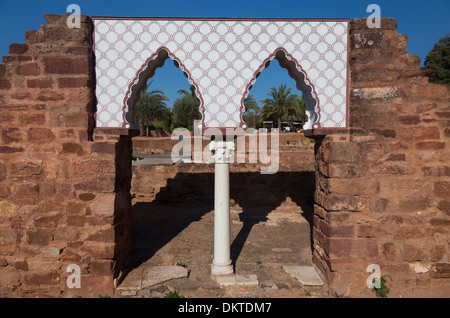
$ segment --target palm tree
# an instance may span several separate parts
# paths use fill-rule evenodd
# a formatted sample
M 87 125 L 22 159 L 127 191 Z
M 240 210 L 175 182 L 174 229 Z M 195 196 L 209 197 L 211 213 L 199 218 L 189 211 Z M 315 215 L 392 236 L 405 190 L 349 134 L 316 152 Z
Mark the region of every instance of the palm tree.
M 291 88 L 286 89 L 286 84 L 281 84 L 278 88 L 272 87 L 270 93 L 266 94 L 271 97 L 261 101 L 264 106 L 261 113 L 267 120 L 271 117 L 278 121 L 278 130 L 281 131 L 281 121 L 286 118 L 289 114 L 289 110 L 296 105 L 296 101 L 299 97 L 295 94 L 291 94 Z
M 153 79 L 145 88 L 141 93 L 140 98 L 136 105 L 137 107 L 137 113 L 136 118 L 139 124 L 140 128 L 140 135 L 143 136 L 144 134 L 144 126 L 149 124 L 159 118 L 166 117 L 168 110 L 165 101 L 170 101 L 165 95 L 163 91 L 155 89 L 155 90 L 148 91 L 149 87 L 153 83 Z
M 195 88 L 192 84 L 190 87 L 190 92 L 183 90 L 179 90 L 178 93 L 183 96 L 176 99 L 173 105 L 172 111 L 174 124 L 178 127 L 184 127 L 193 130 L 193 120 L 201 118 L 201 114 L 199 110 L 200 102 L 195 93 Z
M 302 120 L 302 124 L 306 123 L 307 118 L 306 111 L 306 104 L 301 95 L 296 100 L 295 105 L 291 108 L 289 109 L 288 113 L 288 117 L 291 121 L 291 129 L 293 125 L 293 121 L 299 118 Z
M 253 110 L 253 127 L 256 128 L 256 116 L 258 116 L 260 111 L 260 108 L 255 100 L 253 95 L 249 94 L 247 98 L 244 99 L 244 104 L 246 111 L 244 115 L 245 117 L 249 117 L 245 115 L 250 115 L 250 110 Z

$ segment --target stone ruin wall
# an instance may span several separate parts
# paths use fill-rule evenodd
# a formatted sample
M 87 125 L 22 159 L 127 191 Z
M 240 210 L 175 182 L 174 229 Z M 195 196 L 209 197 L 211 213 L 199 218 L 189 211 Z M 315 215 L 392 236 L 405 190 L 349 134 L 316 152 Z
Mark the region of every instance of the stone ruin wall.
M 316 160 L 317 170 L 314 225 L 314 259 L 328 276 L 332 290 L 338 295 L 369 295 L 370 291 L 365 284 L 368 274 L 364 272 L 369 264 L 378 264 L 390 288 L 390 296 L 448 297 L 450 289 L 449 281 L 450 273 L 449 235 L 450 215 L 450 156 L 449 147 L 450 125 L 450 86 L 428 83 L 429 70 L 420 70 L 420 61 L 417 55 L 407 54 L 407 37 L 396 32 L 397 21 L 390 18 L 383 18 L 380 29 L 367 29 L 365 19 L 352 19 L 350 37 L 351 41 L 350 58 L 351 75 L 349 131 L 316 139 Z
M 84 16 L 81 29 L 67 29 L 66 16 L 46 15 L 47 24 L 39 30 L 26 32 L 25 44 L 12 44 L 0 70 L 0 297 L 61 297 L 113 295 L 114 286 L 126 268 L 130 246 L 130 196 L 132 142 L 128 130 L 94 130 L 95 102 L 91 20 Z M 341 296 L 375 296 L 366 286 L 368 264 L 378 264 L 387 278 L 392 296 L 448 296 L 450 271 L 449 247 L 450 181 L 449 155 L 450 89 L 447 85 L 429 84 L 426 72 L 420 70 L 419 57 L 407 53 L 407 37 L 397 33 L 395 19 L 383 18 L 380 29 L 367 29 L 365 19 L 355 19 L 351 22 L 350 81 L 350 129 L 325 136 L 314 135 L 316 165 L 314 233 L 314 261 L 327 278 L 332 293 Z M 80 264 L 82 289 L 69 289 L 66 285 L 68 264 Z

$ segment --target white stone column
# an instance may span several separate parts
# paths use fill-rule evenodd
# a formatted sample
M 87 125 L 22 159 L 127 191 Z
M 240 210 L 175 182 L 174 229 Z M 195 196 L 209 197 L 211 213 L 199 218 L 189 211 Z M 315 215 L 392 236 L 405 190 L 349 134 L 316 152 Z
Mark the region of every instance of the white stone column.
M 226 142 L 222 141 L 212 141 L 209 146 L 210 150 L 213 151 L 213 155 L 215 162 L 214 215 L 214 257 L 211 269 L 211 275 L 229 274 L 233 273 L 233 267 L 230 256 L 230 214 L 229 205 L 230 199 L 229 194 L 230 190 L 229 179 L 229 162 L 235 148 L 234 142 L 230 141 Z

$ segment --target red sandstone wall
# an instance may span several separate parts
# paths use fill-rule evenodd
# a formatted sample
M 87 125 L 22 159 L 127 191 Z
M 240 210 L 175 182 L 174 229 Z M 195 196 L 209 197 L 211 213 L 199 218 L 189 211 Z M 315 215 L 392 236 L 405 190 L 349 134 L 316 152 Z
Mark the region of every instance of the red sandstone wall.
M 94 111 L 92 41 L 90 19 L 83 17 L 81 29 L 69 29 L 66 25 L 67 16 L 46 15 L 47 24 L 39 30 L 26 32 L 26 44 L 11 44 L 9 54 L 0 66 L 0 289 L 0 296 L 31 297 L 56 297 L 112 295 L 113 273 L 117 274 L 121 266 L 118 255 L 126 255 L 124 243 L 115 243 L 119 231 L 126 223 L 120 211 L 126 210 L 128 200 L 120 200 L 119 196 L 126 197 L 126 192 L 121 191 L 121 180 L 125 179 L 128 170 L 128 190 L 131 176 L 130 165 L 131 159 L 116 163 L 116 151 L 129 148 L 127 154 L 131 154 L 131 143 L 124 138 L 96 137 L 97 142 L 90 141 L 93 127 L 92 115 Z M 68 289 L 66 285 L 68 264 L 78 264 L 81 268 L 81 289 Z M 124 177 L 115 173 L 125 162 Z
M 380 264 L 381 274 L 386 276 L 390 287 L 390 296 L 413 296 L 417 297 L 448 296 L 450 291 L 449 279 L 450 275 L 449 233 L 450 217 L 450 153 L 449 149 L 450 105 L 450 86 L 430 84 L 424 71 L 419 69 L 419 57 L 407 53 L 407 37 L 396 32 L 396 20 L 387 18 L 382 20 L 382 29 L 367 29 L 364 18 L 351 21 L 351 43 L 350 62 L 351 70 L 350 131 L 342 134 L 331 135 L 316 141 L 316 160 L 318 179 L 316 194 L 314 233 L 315 258 L 329 278 L 332 289 L 338 295 L 358 295 L 373 296 L 365 282 L 369 274 L 365 272 L 369 264 Z

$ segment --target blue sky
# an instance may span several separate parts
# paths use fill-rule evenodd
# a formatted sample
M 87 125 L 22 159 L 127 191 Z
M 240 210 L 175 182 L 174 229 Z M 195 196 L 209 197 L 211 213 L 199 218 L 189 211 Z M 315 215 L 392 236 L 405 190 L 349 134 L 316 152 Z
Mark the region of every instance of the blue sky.
M 32 0 L 13 1 L 9 0 L 0 0 L 0 56 L 7 56 L 10 43 L 24 43 L 24 35 L 27 30 L 39 29 L 41 24 L 45 24 L 44 13 L 65 14 L 68 5 L 74 3 L 81 7 L 81 13 L 90 16 L 166 17 L 202 17 L 253 18 L 359 18 L 370 16 L 366 11 L 367 6 L 372 3 L 380 5 L 382 17 L 393 17 L 397 19 L 398 25 L 397 31 L 408 36 L 408 53 L 416 54 L 420 57 L 422 64 L 427 54 L 438 40 L 450 31 L 450 0 L 368 0 L 317 0 L 313 1 L 291 0 L 276 1 L 262 0 L 251 1 L 247 0 L 183 0 L 162 1 L 152 0 L 130 0 L 126 1 L 110 0 L 48 0 L 44 1 Z M 182 75 L 180 70 L 173 67 L 173 63 L 166 61 L 166 65 L 157 71 L 152 87 L 165 90 L 172 103 L 177 96 L 177 92 L 180 88 L 187 89 L 187 79 Z M 262 72 L 251 92 L 255 96 L 257 101 L 266 97 L 265 95 L 271 87 L 284 83 L 295 88 L 295 82 L 289 78 L 285 70 L 272 63 L 270 67 Z

